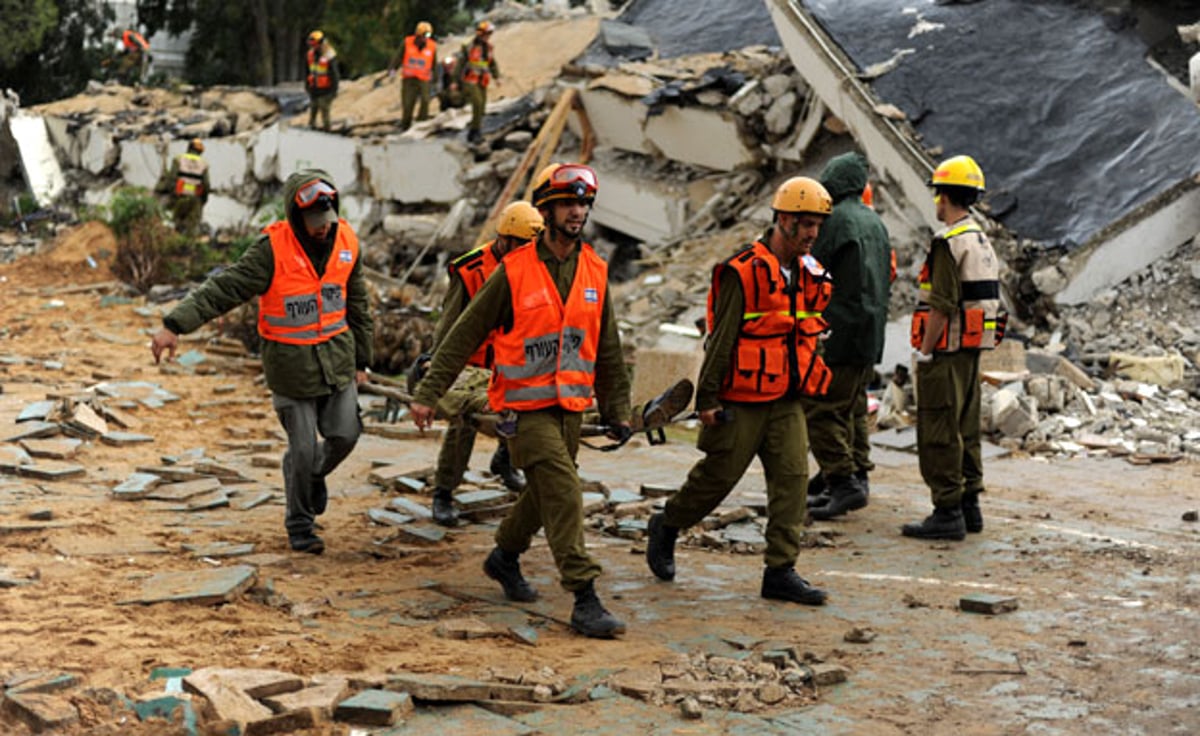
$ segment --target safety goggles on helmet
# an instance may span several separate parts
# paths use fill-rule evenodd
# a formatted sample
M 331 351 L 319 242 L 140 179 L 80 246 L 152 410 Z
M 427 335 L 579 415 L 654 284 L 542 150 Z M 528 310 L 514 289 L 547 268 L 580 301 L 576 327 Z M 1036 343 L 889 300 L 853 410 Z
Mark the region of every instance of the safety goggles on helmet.
M 568 192 L 581 199 L 594 198 L 597 190 L 597 178 L 594 170 L 587 166 L 575 164 L 561 166 L 554 170 L 546 183 L 548 192 Z
M 294 201 L 301 209 L 306 209 L 312 206 L 323 198 L 330 204 L 337 196 L 337 191 L 330 185 L 319 178 L 303 185 L 297 190 Z

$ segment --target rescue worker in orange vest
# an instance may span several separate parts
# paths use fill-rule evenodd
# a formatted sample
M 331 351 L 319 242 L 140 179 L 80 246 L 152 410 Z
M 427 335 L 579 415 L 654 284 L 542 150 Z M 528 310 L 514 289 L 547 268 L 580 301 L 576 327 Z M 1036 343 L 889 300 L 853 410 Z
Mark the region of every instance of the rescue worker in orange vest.
M 367 380 L 366 370 L 372 360 L 373 324 L 357 236 L 349 224 L 338 216 L 340 199 L 331 177 L 319 169 L 304 169 L 290 176 L 284 185 L 285 220 L 270 224 L 234 265 L 211 277 L 163 318 L 163 329 L 154 335 L 151 348 L 156 364 L 166 352 L 169 359 L 175 355 L 179 334 L 185 334 L 257 296 L 259 300 L 258 328 L 264 372 L 275 412 L 289 438 L 282 464 L 286 502 L 285 525 L 292 551 L 322 554 L 326 544 L 315 532 L 315 517 L 325 512 L 329 493 L 326 478 L 352 451 L 362 430 L 357 401 L 357 386 Z
M 475 37 L 471 42 L 462 47 L 458 64 L 459 83 L 464 96 L 472 108 L 472 117 L 468 131 L 468 142 L 477 143 L 482 140 L 482 125 L 487 98 L 487 88 L 494 78 L 498 84 L 500 77 L 492 45 L 490 41 L 495 25 L 485 19 L 477 25 Z
M 328 132 L 331 128 L 331 110 L 333 101 L 337 94 L 340 78 L 336 51 L 321 30 L 313 30 L 307 38 L 306 67 L 306 90 L 310 99 L 310 114 L 308 124 L 310 128 L 316 128 L 318 114 L 321 119 L 321 129 Z
M 696 409 L 703 425 L 696 446 L 706 454 L 691 470 L 682 488 L 668 500 L 663 511 L 650 517 L 646 553 L 648 566 L 656 577 L 670 582 L 676 575 L 674 548 L 679 531 L 696 524 L 716 508 L 738 482 L 755 456 L 761 460 L 766 475 L 768 514 L 765 561 L 761 597 L 811 605 L 823 605 L 827 593 L 809 584 L 794 571 L 806 509 L 808 441 L 801 397 L 823 395 L 832 375 L 817 352 L 817 341 L 827 327 L 821 315 L 832 294 L 832 284 L 821 265 L 808 253 L 833 205 L 829 194 L 817 180 L 797 176 L 782 183 L 773 196 L 774 222 L 763 236 L 714 268 L 708 306 L 708 337 L 696 393 Z
M 394 76 L 398 66 L 401 71 L 402 130 L 406 130 L 411 126 L 414 109 L 419 101 L 417 112 L 417 121 L 423 121 L 429 119 L 429 103 L 434 72 L 437 67 L 436 43 L 432 38 L 433 26 L 424 20 L 416 24 L 415 33 L 404 38 L 404 46 L 397 58 L 392 59 L 388 72 L 389 77 Z
M 207 201 L 210 190 L 209 168 L 207 162 L 202 158 L 205 148 L 202 141 L 198 138 L 190 140 L 186 152 L 176 157 L 171 166 L 160 179 L 156 187 L 156 192 L 172 194 L 170 209 L 174 226 L 177 232 L 187 235 L 195 235 L 199 230 L 203 208 Z
M 528 202 L 518 200 L 505 207 L 498 220 L 496 239 L 455 259 L 449 264 L 450 283 L 433 337 L 433 351 L 437 349 L 460 315 L 504 258 L 516 248 L 535 239 L 544 227 L 542 214 Z M 435 523 L 451 527 L 457 522 L 457 513 L 453 504 L 453 490 L 457 488 L 468 465 L 475 441 L 476 430 L 464 421 L 452 421 L 445 431 L 437 463 L 432 511 Z M 437 406 L 439 416 L 452 419 L 488 411 L 487 387 L 493 362 L 490 340 L 486 341 L 471 357 L 466 368 Z M 507 444 L 500 440 L 489 467 L 510 490 L 517 491 L 524 487 L 524 478 L 512 466 Z
M 123 31 L 113 30 L 111 36 L 119 41 L 117 49 L 118 58 L 116 76 L 120 82 L 128 86 L 135 86 L 145 81 L 146 75 L 151 58 L 150 51 L 150 45 L 143 35 L 134 29 L 127 29 Z
M 626 439 L 630 430 L 629 384 L 607 281 L 607 265 L 581 237 L 598 186 L 594 170 L 579 164 L 551 164 L 536 175 L 532 201 L 545 219 L 545 228 L 537 240 L 509 253 L 468 305 L 438 347 L 425 377 L 418 386 L 411 409 L 417 427 L 428 428 L 434 416 L 434 406 L 477 349 L 491 336 L 494 366 L 488 394 L 492 411 L 503 413 L 513 464 L 525 472 L 527 485 L 495 534 L 496 546 L 484 562 L 484 574 L 500 583 L 507 599 L 526 602 L 537 599 L 537 592 L 522 575 L 519 559 L 542 528 L 558 569 L 562 586 L 576 595 L 570 626 L 587 637 L 610 638 L 625 632 L 625 624 L 606 610 L 596 595 L 594 583 L 602 568 L 585 547 L 582 491 L 575 464 L 583 412 L 596 400 L 614 439 Z
M 917 432 L 919 465 L 923 479 L 930 488 L 934 512 L 922 521 L 903 525 L 901 534 L 915 538 L 963 540 L 968 532 L 982 532 L 983 525 L 978 496 L 984 491 L 981 449 L 980 406 L 980 351 L 993 349 L 1003 336 L 1006 317 L 1000 309 L 999 260 L 981 227 L 971 216 L 970 209 L 985 189 L 983 170 L 970 156 L 959 155 L 939 163 L 929 184 L 934 188 L 936 216 L 946 227 L 935 235 L 919 277 L 918 304 L 912 319 L 911 338 L 916 366 Z

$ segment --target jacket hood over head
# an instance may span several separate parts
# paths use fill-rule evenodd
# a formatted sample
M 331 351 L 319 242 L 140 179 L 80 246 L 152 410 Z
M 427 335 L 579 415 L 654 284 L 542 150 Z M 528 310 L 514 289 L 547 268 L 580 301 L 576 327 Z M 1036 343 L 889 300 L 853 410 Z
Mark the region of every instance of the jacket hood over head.
M 834 157 L 826 164 L 820 176 L 820 182 L 826 189 L 835 203 L 852 195 L 860 197 L 868 181 L 868 162 L 862 154 L 855 152 L 851 152 Z

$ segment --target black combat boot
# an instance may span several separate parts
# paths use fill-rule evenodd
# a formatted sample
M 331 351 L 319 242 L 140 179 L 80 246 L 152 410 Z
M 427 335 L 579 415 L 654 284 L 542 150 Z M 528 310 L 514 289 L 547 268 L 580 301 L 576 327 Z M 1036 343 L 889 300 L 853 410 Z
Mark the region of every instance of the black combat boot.
M 538 594 L 535 588 L 523 577 L 519 563 L 519 556 L 495 547 L 486 559 L 483 566 L 483 570 L 488 577 L 500 583 L 507 599 L 519 602 L 531 602 L 537 600 Z
M 828 489 L 825 478 L 822 472 L 818 470 L 818 473 L 809 479 L 807 487 L 807 507 L 812 508 L 818 506 L 822 506 L 829 502 Z
M 307 530 L 294 532 L 290 531 L 288 533 L 290 548 L 295 551 L 318 555 L 322 554 L 325 549 L 325 545 L 323 541 L 311 528 Z
M 523 473 L 512 466 L 510 454 L 506 443 L 501 439 L 491 459 L 489 468 L 491 473 L 499 478 L 505 487 L 511 491 L 518 492 L 524 488 L 526 482 Z
M 593 583 L 589 581 L 586 587 L 575 592 L 575 602 L 570 621 L 571 626 L 579 633 L 592 638 L 611 638 L 625 633 L 625 624 L 614 616 L 604 608 L 595 592 Z
M 646 550 L 646 557 L 649 568 L 655 576 L 664 581 L 674 580 L 675 574 L 674 549 L 679 529 L 666 524 L 664 514 L 660 512 L 652 515 L 648 523 L 648 538 Z
M 785 567 L 767 567 L 764 571 L 761 590 L 761 594 L 763 598 L 786 601 L 808 605 L 824 605 L 827 595 L 824 591 L 814 587 L 798 575 L 791 566 Z
M 311 481 L 311 496 L 313 504 L 313 511 L 314 515 L 321 515 L 326 511 L 328 499 L 328 489 L 324 477 L 313 475 Z
M 961 509 L 966 531 L 970 533 L 978 533 L 983 530 L 984 524 L 979 502 L 979 492 L 969 493 L 964 492 L 961 501 L 960 507 Z
M 903 525 L 902 532 L 904 536 L 927 539 L 963 540 L 966 535 L 966 528 L 962 511 L 959 507 L 947 508 L 934 508 L 932 514 L 919 523 L 911 523 Z
M 852 480 L 859 485 L 862 490 L 865 497 L 869 500 L 869 494 L 870 492 L 868 470 L 859 470 L 855 472 Z
M 827 503 L 820 506 L 810 507 L 810 513 L 813 519 L 820 520 L 828 520 L 845 514 L 849 511 L 860 509 L 867 505 L 867 498 L 861 487 L 848 476 L 829 476 L 828 481 L 829 494 Z
M 439 525 L 451 527 L 457 525 L 458 514 L 456 508 L 454 507 L 452 491 L 444 488 L 435 488 L 434 493 L 432 507 L 432 512 L 433 520 Z

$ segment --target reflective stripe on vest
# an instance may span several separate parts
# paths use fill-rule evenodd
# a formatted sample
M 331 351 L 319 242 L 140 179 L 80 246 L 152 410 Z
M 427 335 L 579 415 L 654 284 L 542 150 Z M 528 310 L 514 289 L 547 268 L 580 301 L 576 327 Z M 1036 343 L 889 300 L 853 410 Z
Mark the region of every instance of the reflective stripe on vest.
M 468 51 L 466 68 L 464 69 L 463 82 L 477 84 L 482 87 L 488 87 L 491 77 L 490 69 L 492 49 L 490 44 L 472 43 Z
M 494 240 L 453 260 L 448 266 L 450 277 L 461 279 L 469 301 L 475 295 L 499 265 L 499 261 L 495 256 L 493 249 L 495 241 Z M 492 336 L 489 335 L 468 361 L 469 365 L 487 368 L 492 367 Z
M 186 153 L 177 158 L 177 178 L 175 184 L 175 195 L 180 196 L 192 196 L 199 197 L 204 194 L 203 179 L 204 175 L 207 170 L 207 164 L 198 154 Z
M 332 78 L 330 72 L 330 57 L 323 55 L 317 56 L 317 49 L 310 49 L 307 53 L 308 74 L 307 79 L 309 87 L 321 90 L 332 88 Z
M 498 331 L 493 334 L 494 367 L 489 390 L 489 403 L 494 411 L 508 409 L 527 411 L 558 406 L 570 411 L 583 412 L 592 404 L 595 369 L 607 282 L 607 266 L 587 244 L 581 244 L 574 279 L 564 303 L 548 270 L 538 255 L 536 243 L 530 242 L 507 254 L 503 260 L 512 298 L 514 324 L 509 332 Z
M 708 301 L 708 323 L 710 334 L 714 327 L 714 313 L 721 275 L 725 268 L 733 269 L 740 279 L 745 304 L 738 339 L 733 351 L 733 360 L 717 396 L 728 401 L 765 402 L 791 395 L 823 395 L 828 389 L 832 374 L 817 352 L 817 336 L 829 326 L 821 316 L 832 295 L 832 280 L 819 262 L 809 254 L 799 259 L 794 290 L 786 283 L 777 257 L 762 242 L 755 242 L 715 268 Z
M 402 78 L 411 78 L 426 81 L 431 81 L 435 64 L 436 44 L 432 39 L 426 39 L 423 50 L 415 44 L 416 37 L 411 35 L 405 38 L 405 49 L 402 64 Z
M 937 237 L 947 243 L 957 268 L 960 282 L 960 297 L 957 311 L 950 318 L 934 349 L 939 352 L 956 352 L 963 349 L 989 350 L 995 348 L 997 322 L 1000 306 L 999 263 L 991 244 L 980 226 L 968 218 Z M 918 278 L 918 305 L 914 311 L 910 329 L 910 343 L 918 349 L 922 346 L 931 308 L 928 303 L 932 290 L 932 247 Z
M 268 291 L 260 296 L 258 330 L 264 339 L 291 344 L 315 344 L 323 342 L 348 329 L 346 310 L 346 293 L 348 281 L 359 254 L 359 243 L 351 227 L 343 220 L 339 220 L 336 238 L 323 276 L 318 277 L 306 253 L 286 221 L 277 222 L 264 229 L 270 240 L 274 263 L 273 278 Z

